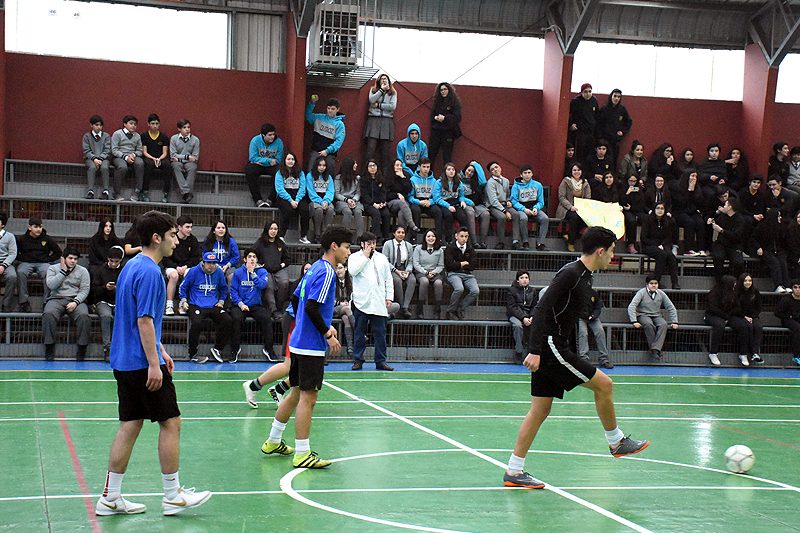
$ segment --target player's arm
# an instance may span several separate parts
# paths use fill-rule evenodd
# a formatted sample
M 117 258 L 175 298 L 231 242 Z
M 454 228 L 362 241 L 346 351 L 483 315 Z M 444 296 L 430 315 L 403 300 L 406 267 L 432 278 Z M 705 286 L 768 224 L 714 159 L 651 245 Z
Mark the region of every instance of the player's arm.
M 316 300 L 308 299 L 305 305 L 305 312 L 318 332 L 324 336 L 330 349 L 330 354 L 335 355 L 339 352 L 341 346 L 337 338 L 337 332 L 335 328 L 326 324 L 319 310 L 320 303 Z
M 563 269 L 556 274 L 544 294 L 539 300 L 533 311 L 531 328 L 528 347 L 528 353 L 537 355 L 541 355 L 542 347 L 543 331 L 545 323 L 545 318 L 548 314 L 553 312 L 555 305 L 567 297 L 570 290 L 575 284 L 577 280 L 576 274 L 573 269 Z
M 148 316 L 137 317 L 137 325 L 143 349 L 148 362 L 148 369 L 146 386 L 149 391 L 156 391 L 160 389 L 162 382 L 162 373 L 160 367 L 157 346 L 155 330 L 152 317 Z

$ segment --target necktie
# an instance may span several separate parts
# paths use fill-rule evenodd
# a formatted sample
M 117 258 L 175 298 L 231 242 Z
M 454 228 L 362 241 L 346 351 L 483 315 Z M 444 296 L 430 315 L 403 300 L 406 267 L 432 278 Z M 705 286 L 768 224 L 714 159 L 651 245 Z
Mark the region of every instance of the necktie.
M 403 264 L 401 256 L 401 252 L 400 243 L 397 243 L 396 248 L 396 253 L 395 264 L 396 268 L 403 268 Z
M 125 135 L 129 140 L 132 139 L 133 133 L 130 132 L 126 132 Z
M 95 134 L 94 137 L 95 141 L 100 141 L 101 137 L 99 134 Z
M 185 144 L 188 141 L 188 137 L 181 137 L 181 139 Z

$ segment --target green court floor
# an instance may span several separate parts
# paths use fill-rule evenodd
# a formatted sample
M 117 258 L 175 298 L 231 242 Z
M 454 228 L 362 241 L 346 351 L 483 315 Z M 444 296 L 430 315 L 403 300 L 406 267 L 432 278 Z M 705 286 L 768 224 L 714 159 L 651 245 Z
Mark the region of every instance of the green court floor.
M 654 441 L 646 451 L 630 459 L 611 458 L 588 390 L 578 389 L 556 403 L 528 458 L 526 469 L 549 484 L 547 490 L 531 491 L 501 488 L 501 477 L 521 419 L 529 403 L 529 383 L 525 375 L 487 374 L 329 372 L 316 409 L 311 440 L 312 448 L 337 462 L 324 471 L 292 470 L 290 458 L 264 456 L 260 451 L 276 406 L 262 393 L 258 411 L 243 403 L 241 381 L 254 375 L 240 372 L 182 372 L 175 377 L 183 414 L 181 482 L 216 494 L 206 506 L 172 518 L 160 515 L 160 476 L 155 448 L 157 426 L 148 424 L 139 439 L 122 489 L 127 496 L 148 505 L 147 514 L 124 517 L 96 517 L 90 512 L 103 485 L 109 446 L 117 427 L 115 385 L 111 372 L 0 371 L 0 531 L 162 531 L 179 532 L 276 531 L 369 532 L 407 529 L 427 531 L 722 531 L 727 532 L 800 531 L 800 379 L 638 376 L 614 376 L 621 430 Z M 747 444 L 758 457 L 750 476 L 731 475 L 724 470 L 723 451 L 732 444 Z M 294 443 L 291 422 L 285 436 Z

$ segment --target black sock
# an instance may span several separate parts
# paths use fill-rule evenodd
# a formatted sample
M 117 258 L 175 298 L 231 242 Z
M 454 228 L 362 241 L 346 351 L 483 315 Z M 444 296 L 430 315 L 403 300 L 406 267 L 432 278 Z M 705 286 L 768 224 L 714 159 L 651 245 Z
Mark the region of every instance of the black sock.
M 282 395 L 285 394 L 291 388 L 289 384 L 285 381 L 282 381 L 276 385 L 275 388 L 276 392 Z
M 261 390 L 263 386 L 262 386 L 259 381 L 257 377 L 256 379 L 251 380 L 249 386 L 252 391 L 257 391 Z

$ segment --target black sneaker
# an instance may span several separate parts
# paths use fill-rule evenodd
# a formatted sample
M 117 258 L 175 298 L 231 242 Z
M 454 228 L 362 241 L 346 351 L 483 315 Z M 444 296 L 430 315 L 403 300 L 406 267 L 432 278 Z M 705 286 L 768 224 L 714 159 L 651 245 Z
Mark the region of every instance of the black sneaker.
M 530 489 L 542 489 L 545 487 L 545 483 L 535 478 L 525 471 L 518 474 L 511 474 L 506 471 L 503 477 L 503 485 L 507 487 L 518 487 Z
M 763 364 L 764 362 L 763 358 L 761 356 L 757 354 L 753 354 L 751 358 L 751 362 L 755 364 Z
M 636 440 L 632 439 L 628 436 L 626 436 L 615 446 L 609 446 L 611 454 L 615 457 L 621 457 L 638 453 L 647 448 L 650 444 L 650 440 Z
M 19 303 L 19 312 L 22 313 L 30 313 L 32 312 L 31 307 L 29 302 Z
M 522 248 L 524 249 L 528 249 L 530 248 L 530 244 L 529 241 L 526 240 L 522 242 Z
M 193 195 L 191 192 L 190 192 L 183 194 L 182 198 L 183 202 L 183 203 L 187 204 L 191 202 L 194 196 Z
M 103 190 L 100 199 L 103 200 L 109 200 L 110 196 L 110 194 L 108 190 Z
M 541 251 L 546 251 L 547 249 L 546 245 L 542 243 L 540 243 L 536 245 L 536 250 Z
M 93 190 L 89 190 L 87 193 L 85 198 L 88 199 L 94 199 L 95 195 L 95 193 Z
M 608 360 L 604 360 L 602 361 L 601 361 L 599 366 L 602 368 L 609 369 L 613 369 L 614 367 L 614 365 Z

